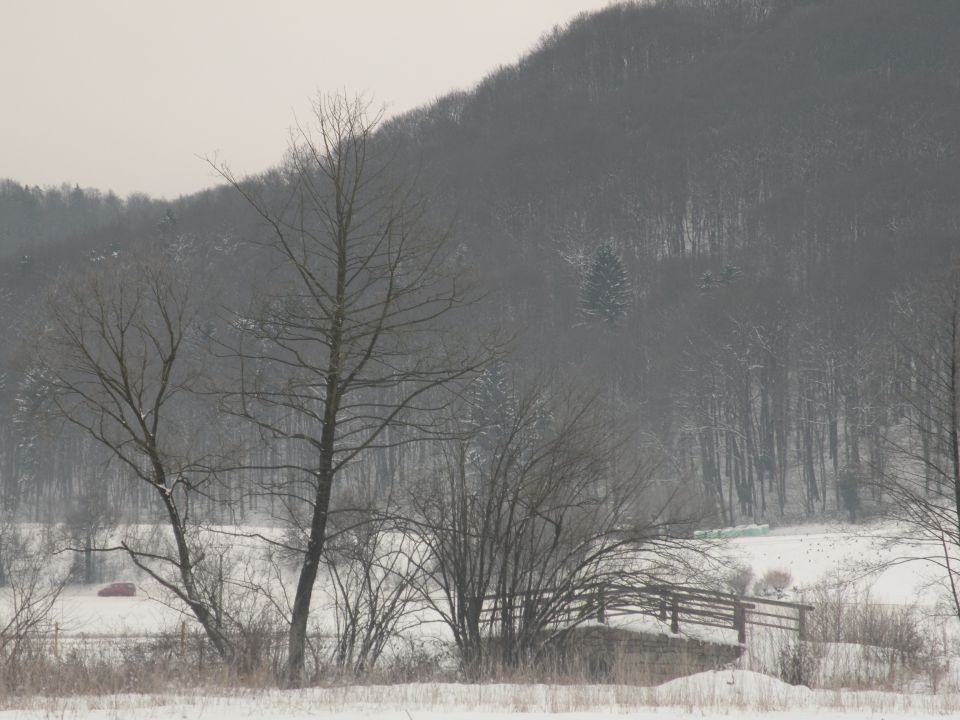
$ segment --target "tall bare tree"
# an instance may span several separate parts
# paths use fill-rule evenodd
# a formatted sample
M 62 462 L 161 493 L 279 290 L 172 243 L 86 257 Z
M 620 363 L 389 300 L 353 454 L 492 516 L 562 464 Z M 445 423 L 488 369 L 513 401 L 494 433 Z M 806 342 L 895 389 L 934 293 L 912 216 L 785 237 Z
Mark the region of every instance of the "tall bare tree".
M 165 258 L 142 257 L 133 261 L 107 260 L 94 271 L 65 278 L 53 289 L 47 304 L 44 328 L 38 342 L 37 359 L 48 390 L 48 401 L 56 414 L 102 445 L 133 480 L 147 484 L 157 501 L 158 524 L 170 534 L 159 543 L 146 546 L 129 539 L 119 545 L 135 564 L 183 602 L 200 623 L 216 650 L 227 660 L 232 654 L 229 637 L 220 624 L 217 593 L 209 592 L 202 578 L 203 549 L 191 513 L 191 503 L 205 492 L 210 479 L 208 459 L 199 457 L 191 425 L 190 390 L 197 378 L 196 364 L 189 361 L 190 336 L 196 329 L 198 300 L 192 283 Z
M 891 496 L 890 510 L 900 522 L 907 540 L 920 543 L 931 549 L 921 557 L 938 567 L 954 612 L 960 617 L 960 266 L 955 262 L 950 270 L 918 292 L 900 298 L 900 313 L 906 329 L 900 340 L 902 357 L 898 379 L 905 423 L 886 436 L 886 444 L 899 461 L 886 467 L 880 475 L 880 489 Z
M 445 236 L 425 223 L 426 202 L 389 147 L 375 132 L 380 116 L 363 100 L 336 95 L 317 99 L 310 125 L 299 125 L 293 134 L 286 163 L 269 197 L 254 183 L 241 181 L 221 166 L 219 170 L 263 219 L 268 237 L 264 243 L 275 265 L 251 312 L 235 317 L 236 343 L 227 351 L 239 365 L 240 388 L 223 394 L 226 408 L 256 424 L 263 436 L 277 446 L 279 461 L 262 467 L 260 490 L 280 499 L 291 517 L 301 517 L 303 559 L 291 611 L 287 679 L 292 685 L 301 681 L 311 600 L 327 536 L 332 492 L 337 476 L 363 453 L 416 440 L 435 423 L 440 390 L 477 370 L 484 358 L 456 349 L 449 341 L 449 313 L 462 304 L 460 276 L 444 256 Z

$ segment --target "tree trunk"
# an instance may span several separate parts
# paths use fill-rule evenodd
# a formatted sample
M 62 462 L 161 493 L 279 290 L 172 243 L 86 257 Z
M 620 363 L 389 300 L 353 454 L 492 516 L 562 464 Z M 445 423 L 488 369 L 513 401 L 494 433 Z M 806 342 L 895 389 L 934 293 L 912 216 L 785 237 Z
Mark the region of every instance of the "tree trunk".
M 185 600 L 204 630 L 220 657 L 229 662 L 233 660 L 233 648 L 219 626 L 217 615 L 212 613 L 207 603 L 201 598 L 196 586 L 191 554 L 187 543 L 183 520 L 171 494 L 166 487 L 164 482 L 165 474 L 161 471 L 157 473 L 160 480 L 157 486 L 160 497 L 169 517 L 176 545 L 179 572 L 183 591 L 182 599 Z
M 332 461 L 320 474 L 310 535 L 298 581 L 292 611 L 288 642 L 287 684 L 294 687 L 302 684 L 305 665 L 305 654 L 307 627 L 314 585 L 316 580 L 324 546 L 328 511 L 332 487 Z

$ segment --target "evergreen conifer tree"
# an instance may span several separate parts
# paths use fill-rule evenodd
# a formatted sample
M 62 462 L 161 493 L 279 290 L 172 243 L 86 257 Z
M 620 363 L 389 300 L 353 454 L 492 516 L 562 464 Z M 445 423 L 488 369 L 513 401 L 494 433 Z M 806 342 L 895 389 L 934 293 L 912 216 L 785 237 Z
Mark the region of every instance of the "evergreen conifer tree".
M 471 424 L 476 428 L 477 434 L 476 444 L 478 452 L 485 458 L 492 458 L 497 447 L 510 430 L 516 409 L 512 383 L 507 364 L 499 359 L 491 363 L 476 380 L 472 401 Z
M 601 320 L 611 326 L 619 324 L 625 317 L 629 308 L 631 299 L 631 287 L 622 261 L 612 244 L 605 243 L 599 246 L 595 252 L 585 275 L 581 291 L 581 306 L 583 314 L 588 318 Z

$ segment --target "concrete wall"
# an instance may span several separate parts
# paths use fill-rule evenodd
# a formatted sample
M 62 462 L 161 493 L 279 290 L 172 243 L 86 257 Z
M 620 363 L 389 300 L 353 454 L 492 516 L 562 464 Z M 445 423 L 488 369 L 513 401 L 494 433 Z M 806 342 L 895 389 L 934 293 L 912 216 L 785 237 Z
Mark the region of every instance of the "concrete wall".
M 567 670 L 584 672 L 596 679 L 635 684 L 657 684 L 673 678 L 722 667 L 736 661 L 744 652 L 743 646 L 715 643 L 674 636 L 645 634 L 596 624 L 571 629 L 560 642 L 558 648 Z

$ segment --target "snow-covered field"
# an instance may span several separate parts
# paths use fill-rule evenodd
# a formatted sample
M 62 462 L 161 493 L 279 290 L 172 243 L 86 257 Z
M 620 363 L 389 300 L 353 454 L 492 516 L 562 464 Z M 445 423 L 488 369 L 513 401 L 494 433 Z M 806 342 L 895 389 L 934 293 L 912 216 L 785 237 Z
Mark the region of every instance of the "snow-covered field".
M 922 563 L 896 564 L 878 573 L 867 573 L 872 566 L 900 555 L 920 556 L 928 550 L 922 547 L 901 545 L 895 549 L 890 549 L 888 540 L 895 530 L 889 526 L 873 526 L 851 531 L 849 526 L 806 526 L 775 529 L 769 535 L 714 541 L 724 566 L 746 565 L 753 569 L 756 578 L 773 569 L 785 569 L 793 576 L 791 597 L 795 597 L 819 582 L 854 581 L 869 589 L 874 600 L 891 604 L 909 603 L 933 607 L 937 600 L 936 593 L 929 583 L 935 576 L 933 568 Z M 54 615 L 64 634 L 111 635 L 147 635 L 175 630 L 184 617 L 179 611 L 149 597 L 162 594 L 149 582 L 141 579 L 139 595 L 133 598 L 118 597 L 100 598 L 96 593 L 100 586 L 72 586 L 67 588 L 56 606 Z
M 799 720 L 807 718 L 940 718 L 960 715 L 960 694 L 921 695 L 817 690 L 791 686 L 769 677 L 746 671 L 716 671 L 675 680 L 653 688 L 613 685 L 408 684 L 389 686 L 352 686 L 296 691 L 257 691 L 163 696 L 139 695 L 83 697 L 32 700 L 13 709 L 0 710 L 0 720 L 36 720 L 55 718 L 82 720 L 228 720 L 263 717 L 272 720 L 300 720 L 318 718 L 425 720 L 522 717 L 528 719 L 562 716 L 571 720 L 590 720 L 618 715 L 634 718 L 776 718 L 780 720 Z
M 494 718 L 518 715 L 531 719 L 561 713 L 570 718 L 596 718 L 617 714 L 640 718 L 696 717 L 701 718 L 755 718 L 908 717 L 913 718 L 960 717 L 960 664 L 955 657 L 938 692 L 904 693 L 862 692 L 840 689 L 816 690 L 788 685 L 775 678 L 742 669 L 704 673 L 650 688 L 621 685 L 468 685 L 444 684 L 362 685 L 298 691 L 216 690 L 167 695 L 109 695 L 92 697 L 5 699 L 0 692 L 0 720 L 59 717 L 87 720 L 167 718 L 221 720 L 252 717 L 285 720 L 313 717 L 377 718 Z M 888 540 L 895 528 L 875 525 L 855 533 L 835 525 L 776 529 L 769 535 L 720 541 L 717 547 L 726 568 L 738 564 L 751 567 L 756 578 L 773 569 L 787 570 L 793 577 L 790 595 L 796 597 L 819 582 L 856 581 L 878 601 L 891 604 L 911 604 L 932 608 L 936 603 L 936 589 L 930 586 L 931 569 L 922 563 L 894 564 L 875 576 L 864 574 L 867 567 L 900 554 L 919 556 L 925 549 L 903 545 L 891 551 Z M 176 630 L 185 616 L 150 597 L 151 587 L 146 582 L 137 598 L 97 597 L 97 587 L 69 587 L 59 600 L 54 613 L 63 636 L 141 636 Z M 941 627 L 960 636 L 960 624 L 953 618 Z M 744 662 L 742 667 L 756 667 L 756 663 Z
M 937 577 L 934 567 L 925 563 L 891 563 L 898 557 L 918 558 L 930 553 L 930 548 L 914 544 L 890 542 L 898 534 L 895 526 L 886 524 L 869 526 L 806 526 L 775 529 L 767 536 L 738 538 L 725 541 L 720 552 L 733 563 L 743 563 L 752 568 L 757 578 L 769 570 L 786 569 L 793 577 L 793 585 L 800 590 L 807 589 L 822 581 L 831 582 L 839 581 L 856 582 L 869 589 L 874 600 L 890 603 L 917 603 L 929 606 L 935 605 L 938 599 L 931 583 Z M 881 571 L 875 571 L 879 565 L 889 565 Z
M 925 563 L 891 564 L 882 571 L 869 573 L 870 568 L 901 555 L 920 556 L 928 549 L 903 544 L 891 549 L 889 539 L 897 530 L 888 524 L 860 527 L 852 530 L 850 526 L 824 525 L 778 528 L 767 535 L 712 541 L 722 569 L 739 565 L 751 568 L 756 579 L 769 570 L 786 570 L 793 577 L 787 598 L 810 601 L 810 588 L 820 583 L 848 582 L 870 592 L 871 601 L 895 605 L 916 605 L 926 612 L 935 609 L 938 598 L 937 588 L 931 585 L 935 568 Z M 79 637 L 139 637 L 178 632 L 183 621 L 191 632 L 199 632 L 192 618 L 152 597 L 163 597 L 157 586 L 141 578 L 137 597 L 97 597 L 98 586 L 72 586 L 67 588 L 58 601 L 53 614 L 62 638 Z M 736 641 L 735 631 L 686 624 L 680 634 L 706 640 Z M 315 598 L 314 630 L 323 633 L 332 631 L 333 622 L 321 591 Z M 628 617 L 617 618 L 618 624 L 645 632 L 669 632 L 651 617 Z M 445 627 L 439 623 L 418 624 L 414 632 L 443 641 L 447 636 Z M 960 638 L 960 624 L 955 619 L 940 622 L 938 630 L 947 645 L 947 638 Z M 746 668 L 770 667 L 769 647 L 763 664 L 745 663 Z M 756 629 L 751 627 L 751 646 L 759 652 L 753 636 Z M 116 579 L 136 579 L 132 576 Z
M 52 614 L 64 635 L 108 635 L 113 636 L 134 635 L 151 635 L 174 630 L 182 616 L 179 611 L 144 594 L 133 597 L 97 597 L 97 590 L 102 586 L 70 586 L 62 593 Z

